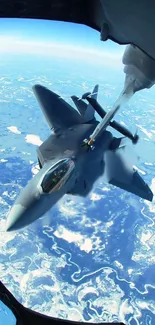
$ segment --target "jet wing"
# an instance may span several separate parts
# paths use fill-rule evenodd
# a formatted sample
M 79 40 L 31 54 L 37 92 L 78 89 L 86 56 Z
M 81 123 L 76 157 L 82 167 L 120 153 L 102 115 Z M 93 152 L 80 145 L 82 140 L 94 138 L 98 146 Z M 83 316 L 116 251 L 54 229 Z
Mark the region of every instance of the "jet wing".
M 32 87 L 34 93 L 39 103 L 45 117 L 50 129 L 53 129 L 55 132 L 63 128 L 67 128 L 73 126 L 71 125 L 80 124 L 82 121 L 80 114 L 62 98 L 57 94 L 52 91 L 41 85 L 36 85 Z
M 106 152 L 104 157 L 105 163 L 105 177 L 107 182 L 108 180 L 108 183 L 125 190 L 138 196 L 149 201 L 152 201 L 153 197 L 153 193 L 149 187 L 138 173 L 127 160 L 123 152 L 123 149 L 119 149 L 115 151 L 108 151 Z

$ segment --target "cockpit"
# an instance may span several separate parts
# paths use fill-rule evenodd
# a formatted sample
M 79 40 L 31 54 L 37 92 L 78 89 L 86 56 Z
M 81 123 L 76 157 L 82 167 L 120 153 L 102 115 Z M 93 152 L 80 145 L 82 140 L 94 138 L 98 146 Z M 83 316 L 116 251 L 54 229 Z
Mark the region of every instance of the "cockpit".
M 69 158 L 65 159 L 63 159 L 59 161 L 50 168 L 46 173 L 42 181 L 41 186 L 44 193 L 50 193 L 55 192 L 61 189 L 66 183 L 71 176 L 75 168 L 75 165 L 73 160 Z

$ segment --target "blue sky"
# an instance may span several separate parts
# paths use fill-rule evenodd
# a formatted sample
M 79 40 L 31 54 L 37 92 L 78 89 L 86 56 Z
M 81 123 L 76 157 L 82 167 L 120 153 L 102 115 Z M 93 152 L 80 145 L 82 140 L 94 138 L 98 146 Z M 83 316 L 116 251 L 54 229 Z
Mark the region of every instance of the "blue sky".
M 114 61 L 114 65 L 121 64 L 121 58 L 124 51 L 124 46 L 120 46 L 111 41 L 103 42 L 100 41 L 100 33 L 87 26 L 72 23 L 44 20 L 22 19 L 0 19 L 0 53 L 13 53 L 18 52 L 27 53 L 39 53 L 43 55 L 51 55 L 68 57 L 76 59 L 89 60 L 96 61 L 101 60 L 102 62 L 110 60 L 109 62 Z
M 68 43 L 74 45 L 86 46 L 86 40 L 88 48 L 94 48 L 94 45 L 98 49 L 103 49 L 103 47 L 107 48 L 113 51 L 120 51 L 121 47 L 117 44 L 110 41 L 104 42 L 104 43 L 100 41 L 100 33 L 87 26 L 78 24 L 64 22 L 44 20 L 24 19 L 0 19 L 0 36 L 18 37 L 22 37 L 26 40 L 32 40 L 48 42 L 56 42 L 60 43 L 62 42 Z

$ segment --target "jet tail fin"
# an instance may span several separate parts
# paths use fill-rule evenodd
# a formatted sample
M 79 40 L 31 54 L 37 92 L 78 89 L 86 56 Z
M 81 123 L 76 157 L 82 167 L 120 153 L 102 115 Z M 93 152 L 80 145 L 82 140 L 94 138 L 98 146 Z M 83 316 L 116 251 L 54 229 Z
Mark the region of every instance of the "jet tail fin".
M 84 117 L 84 121 L 87 122 L 92 121 L 90 120 L 94 119 L 95 111 L 92 105 L 89 103 L 86 110 Z M 90 94 L 90 98 L 92 98 L 96 100 L 97 98 L 98 93 L 99 85 L 95 85 L 95 86 L 92 93 Z M 84 93 L 83 98 L 85 98 L 85 94 Z
M 71 97 L 71 98 L 73 101 L 79 112 L 83 117 L 85 113 L 88 105 L 80 98 L 74 95 L 72 96 Z
M 94 117 L 95 111 L 93 107 L 90 103 L 88 104 L 85 103 L 84 100 L 85 99 L 89 96 L 90 98 L 97 99 L 98 89 L 99 89 L 99 85 L 95 85 L 94 89 L 93 89 L 92 93 L 88 92 L 84 94 L 83 94 L 82 98 L 78 98 L 77 96 L 71 96 L 72 99 L 78 110 L 83 117 L 83 123 L 86 123 L 96 118 Z

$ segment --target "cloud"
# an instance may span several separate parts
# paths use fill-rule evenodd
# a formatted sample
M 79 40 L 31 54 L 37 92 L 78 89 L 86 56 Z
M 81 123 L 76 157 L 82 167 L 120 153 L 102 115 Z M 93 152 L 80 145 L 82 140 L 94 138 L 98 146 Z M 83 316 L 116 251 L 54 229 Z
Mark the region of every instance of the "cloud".
M 28 134 L 25 138 L 26 142 L 29 143 L 33 144 L 34 145 L 39 146 L 43 143 L 42 142 L 39 136 L 31 134 Z
M 17 128 L 16 126 L 11 126 L 6 128 L 8 129 L 8 130 L 13 133 L 17 134 L 21 134 L 21 133 Z
M 68 229 L 61 225 L 60 225 L 54 233 L 54 234 L 57 238 L 61 238 L 67 241 L 67 242 L 76 244 L 79 248 L 87 253 L 88 253 L 93 250 L 92 249 L 93 244 L 91 239 L 86 236 L 81 234 L 78 232 L 74 232 Z
M 103 51 L 87 47 L 78 46 L 74 46 L 71 44 L 42 41 L 28 40 L 23 40 L 19 37 L 8 37 L 0 36 L 0 53 L 7 53 L 11 54 L 18 53 L 29 54 L 42 55 L 50 57 L 51 56 L 58 57 L 67 58 L 75 60 L 79 60 L 96 63 L 104 65 L 109 65 L 115 67 L 122 66 L 121 58 L 124 50 L 124 48 L 121 48 L 120 51 L 110 51 L 104 50 L 104 43 L 103 46 Z

